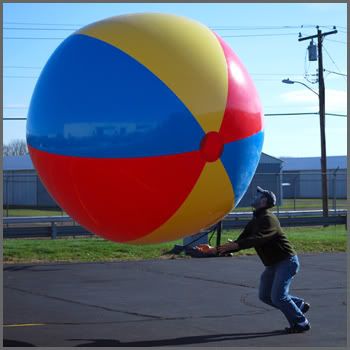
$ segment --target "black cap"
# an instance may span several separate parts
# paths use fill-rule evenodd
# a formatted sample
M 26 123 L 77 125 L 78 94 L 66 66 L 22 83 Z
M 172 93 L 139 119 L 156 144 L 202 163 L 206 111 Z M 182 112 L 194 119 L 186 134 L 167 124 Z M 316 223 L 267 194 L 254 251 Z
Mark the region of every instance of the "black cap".
M 267 198 L 269 207 L 272 207 L 276 205 L 276 198 L 275 194 L 271 191 L 262 189 L 261 187 L 257 186 L 257 192 L 259 192 L 261 193 Z

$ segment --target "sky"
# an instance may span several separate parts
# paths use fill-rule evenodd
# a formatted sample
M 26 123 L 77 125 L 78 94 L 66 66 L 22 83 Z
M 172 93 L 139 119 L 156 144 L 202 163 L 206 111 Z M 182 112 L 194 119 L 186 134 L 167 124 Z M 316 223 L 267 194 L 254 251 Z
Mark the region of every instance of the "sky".
M 212 4 L 162 3 L 155 4 L 139 3 L 135 4 L 115 3 L 76 4 L 72 3 L 33 4 L 5 3 L 3 7 L 3 114 L 5 118 L 26 117 L 31 98 L 38 76 L 52 53 L 61 42 L 76 30 L 88 24 L 108 17 L 130 13 L 153 12 L 169 13 L 188 17 L 198 21 L 212 29 L 223 38 L 240 58 L 250 74 L 258 91 L 264 110 L 265 139 L 262 152 L 275 157 L 317 157 L 321 156 L 320 143 L 320 132 L 317 95 L 300 83 L 306 84 L 317 93 L 318 85 L 315 81 L 317 62 L 309 62 L 307 56 L 308 40 L 298 42 L 299 31 L 303 37 L 317 34 L 317 24 L 323 32 L 331 31 L 335 25 L 339 33 L 325 37 L 323 44 L 323 57 L 326 94 L 326 113 L 340 114 L 341 116 L 326 115 L 326 143 L 328 156 L 347 155 L 347 86 L 346 82 L 347 76 L 347 3 L 275 3 L 256 4 L 250 3 Z M 26 121 L 3 120 L 3 145 L 15 139 L 25 139 L 26 131 Z M 316 115 L 280 116 L 271 116 L 268 114 L 301 113 L 312 113 Z M 292 85 L 281 83 L 286 77 L 299 82 Z

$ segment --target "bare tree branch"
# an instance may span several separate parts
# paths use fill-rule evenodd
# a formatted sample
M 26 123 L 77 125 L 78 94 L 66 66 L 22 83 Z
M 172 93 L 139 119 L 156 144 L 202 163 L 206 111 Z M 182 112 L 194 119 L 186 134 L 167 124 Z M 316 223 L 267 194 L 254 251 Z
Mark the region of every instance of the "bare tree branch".
M 25 140 L 16 139 L 14 140 L 13 140 L 7 144 L 3 145 L 3 156 L 18 156 L 28 154 L 28 148 Z

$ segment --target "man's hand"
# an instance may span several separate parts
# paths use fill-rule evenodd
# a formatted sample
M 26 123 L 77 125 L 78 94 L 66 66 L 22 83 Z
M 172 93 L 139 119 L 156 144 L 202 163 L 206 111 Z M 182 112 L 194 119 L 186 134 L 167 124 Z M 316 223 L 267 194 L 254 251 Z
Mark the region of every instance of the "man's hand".
M 212 247 L 207 244 L 200 244 L 197 246 L 193 248 L 203 253 L 209 254 L 213 254 L 216 255 L 217 253 L 217 249 L 214 247 Z
M 231 251 L 237 250 L 239 249 L 239 245 L 235 242 L 230 242 L 223 245 L 217 247 L 217 252 L 221 255 Z

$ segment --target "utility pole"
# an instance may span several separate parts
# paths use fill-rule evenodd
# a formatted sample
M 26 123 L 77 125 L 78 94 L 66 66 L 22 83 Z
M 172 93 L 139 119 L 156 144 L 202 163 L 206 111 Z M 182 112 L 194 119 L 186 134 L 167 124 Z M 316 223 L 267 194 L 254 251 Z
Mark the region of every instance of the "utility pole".
M 322 32 L 317 25 L 317 35 L 299 38 L 298 41 L 302 41 L 310 39 L 317 38 L 318 44 L 318 72 L 319 94 L 319 111 L 320 125 L 321 147 L 321 161 L 322 183 L 322 198 L 323 216 L 326 217 L 328 216 L 328 197 L 327 174 L 327 167 L 326 148 L 325 125 L 325 87 L 323 73 L 324 69 L 323 68 L 322 43 L 323 39 L 325 36 L 337 33 L 337 29 L 329 32 L 323 33 Z

